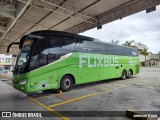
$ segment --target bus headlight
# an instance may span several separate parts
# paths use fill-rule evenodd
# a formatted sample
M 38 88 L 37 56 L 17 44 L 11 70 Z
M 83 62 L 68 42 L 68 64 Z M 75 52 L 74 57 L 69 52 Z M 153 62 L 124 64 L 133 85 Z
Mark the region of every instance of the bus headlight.
M 27 79 L 24 80 L 20 81 L 22 82 L 18 82 L 22 85 L 25 85 L 27 83 Z

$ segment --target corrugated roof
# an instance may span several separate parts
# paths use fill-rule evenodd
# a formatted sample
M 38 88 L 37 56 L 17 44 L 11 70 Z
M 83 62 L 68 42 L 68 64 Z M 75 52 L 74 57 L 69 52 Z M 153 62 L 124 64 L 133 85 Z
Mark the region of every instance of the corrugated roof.
M 69 32 L 74 33 L 80 33 L 98 26 L 99 24 L 103 24 L 102 25 L 127 16 L 143 10 L 154 6 L 160 4 L 160 0 L 32 0 L 30 3 L 30 0 L 16 0 L 15 5 L 17 11 L 4 11 L 3 8 L 5 4 L 1 5 L 0 10 L 0 37 L 0 53 L 6 53 L 6 48 L 11 42 L 15 41 L 19 41 L 22 36 L 36 30 L 56 30 Z M 16 49 L 12 49 L 12 52 L 15 53 L 19 50 L 15 48 Z

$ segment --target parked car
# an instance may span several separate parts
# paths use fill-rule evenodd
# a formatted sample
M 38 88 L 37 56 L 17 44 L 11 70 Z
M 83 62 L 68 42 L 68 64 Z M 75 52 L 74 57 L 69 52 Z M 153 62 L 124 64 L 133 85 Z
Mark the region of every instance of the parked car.
M 2 69 L 1 74 L 6 74 L 10 71 L 6 70 L 3 70 Z

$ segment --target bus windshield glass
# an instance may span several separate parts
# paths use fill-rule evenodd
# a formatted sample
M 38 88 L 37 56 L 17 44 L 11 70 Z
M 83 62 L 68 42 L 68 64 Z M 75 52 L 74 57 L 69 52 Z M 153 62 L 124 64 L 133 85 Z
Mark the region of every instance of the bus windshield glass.
M 21 51 L 17 61 L 16 67 L 20 73 L 21 70 L 22 72 L 22 68 L 23 70 L 27 61 L 28 61 L 31 50 L 31 48 L 33 41 L 32 39 L 28 39 L 24 41 L 23 47 Z

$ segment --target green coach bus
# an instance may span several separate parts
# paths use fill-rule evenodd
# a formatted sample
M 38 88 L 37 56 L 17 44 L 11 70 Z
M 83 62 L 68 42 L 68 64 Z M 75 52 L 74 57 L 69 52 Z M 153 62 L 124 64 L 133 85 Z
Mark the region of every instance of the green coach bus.
M 20 51 L 17 60 L 16 64 L 13 71 L 13 86 L 17 89 L 23 92 L 33 92 L 46 90 L 53 89 L 60 89 L 63 91 L 67 91 L 71 89 L 74 84 L 80 84 L 109 79 L 115 78 L 119 78 L 124 79 L 129 78 L 139 73 L 139 68 L 140 68 L 138 52 L 136 48 L 122 46 L 108 43 L 97 40 L 93 38 L 83 36 L 69 33 L 57 31 L 44 30 L 42 31 L 36 31 L 22 37 L 20 42 L 11 43 L 8 47 L 7 52 L 9 52 L 10 47 L 14 44 L 18 44 Z

